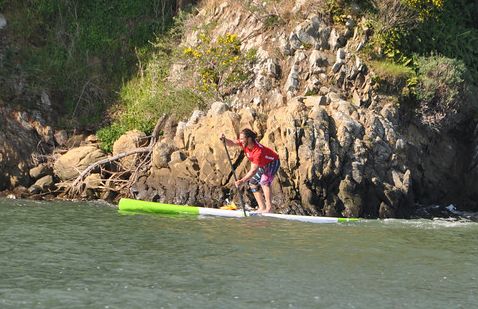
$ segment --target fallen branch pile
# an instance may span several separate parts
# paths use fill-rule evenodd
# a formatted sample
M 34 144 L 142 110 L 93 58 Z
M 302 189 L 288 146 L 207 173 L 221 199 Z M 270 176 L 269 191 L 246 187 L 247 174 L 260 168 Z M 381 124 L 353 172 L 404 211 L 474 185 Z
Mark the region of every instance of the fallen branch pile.
M 151 154 L 155 146 L 159 139 L 159 134 L 164 127 L 167 120 L 166 114 L 158 119 L 158 120 L 152 133 L 148 146 L 144 147 L 139 147 L 98 161 L 90 165 L 80 173 L 78 177 L 70 184 L 66 184 L 65 196 L 69 198 L 73 198 L 82 194 L 86 188 L 85 179 L 94 171 L 100 170 L 101 180 L 104 185 L 100 187 L 108 192 L 106 194 L 117 193 L 121 193 L 126 195 L 130 195 L 130 188 L 137 180 L 140 175 L 148 172 L 151 166 Z M 132 155 L 136 155 L 136 163 L 134 168 L 128 168 L 121 164 L 118 160 Z

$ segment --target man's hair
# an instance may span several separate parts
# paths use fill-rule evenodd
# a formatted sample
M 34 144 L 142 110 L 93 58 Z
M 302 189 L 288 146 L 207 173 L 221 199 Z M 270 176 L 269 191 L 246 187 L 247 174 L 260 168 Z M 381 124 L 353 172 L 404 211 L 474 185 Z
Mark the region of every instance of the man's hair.
M 257 138 L 257 134 L 253 131 L 251 129 L 245 128 L 247 129 L 243 129 L 240 133 L 244 135 L 246 138 L 250 138 L 249 137 L 255 140 Z

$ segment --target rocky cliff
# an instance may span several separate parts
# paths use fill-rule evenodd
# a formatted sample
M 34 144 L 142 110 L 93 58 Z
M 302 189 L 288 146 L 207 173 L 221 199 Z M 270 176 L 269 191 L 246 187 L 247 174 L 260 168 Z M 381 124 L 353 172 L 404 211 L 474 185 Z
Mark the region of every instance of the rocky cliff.
M 153 165 L 150 175 L 143 177 L 137 185 L 137 191 L 142 192 L 141 197 L 169 202 L 217 206 L 231 193 L 232 179 L 223 148 L 216 136 L 221 132 L 234 138 L 242 128 L 249 127 L 259 132 L 263 143 L 273 148 L 279 153 L 282 164 L 279 180 L 275 185 L 276 201 L 279 211 L 296 213 L 354 217 L 392 217 L 408 215 L 419 204 L 456 204 L 476 209 L 474 195 L 478 185 L 476 178 L 476 150 L 466 129 L 459 132 L 437 132 L 421 124 L 391 96 L 381 91 L 374 82 L 374 73 L 361 58 L 360 49 L 368 39 L 369 30 L 350 16 L 343 27 L 333 27 L 322 17 L 307 13 L 307 6 L 298 4 L 293 9 L 302 19 L 271 31 L 264 30 L 263 19 L 229 1 L 216 6 L 202 9 L 196 19 L 206 24 L 215 24 L 213 34 L 238 33 L 244 48 L 257 48 L 259 57 L 254 69 L 254 83 L 242 89 L 226 103 L 215 103 L 207 114 L 198 112 L 186 123 L 179 123 L 175 132 L 161 142 L 153 154 L 153 162 L 162 162 Z M 240 172 L 247 170 L 247 163 L 239 152 L 233 152 L 233 159 Z M 196 44 L 198 32 L 191 32 L 186 39 L 187 44 Z
M 406 217 L 421 205 L 453 203 L 462 208 L 477 209 L 478 167 L 478 125 L 469 117 L 464 117 L 459 130 L 437 131 L 421 124 L 409 109 L 376 82 L 376 74 L 361 52 L 371 35 L 369 28 L 359 19 L 349 15 L 341 26 L 333 26 L 330 20 L 311 11 L 310 3 L 300 1 L 280 9 L 295 16 L 271 28 L 268 24 L 267 3 L 259 4 L 262 11 L 252 10 L 233 1 L 207 1 L 190 21 L 183 46 L 198 45 L 201 26 L 207 28 L 212 38 L 232 32 L 239 36 L 242 50 L 256 49 L 257 58 L 251 79 L 220 102 L 213 103 L 207 111 L 195 111 L 187 121 L 176 121 L 172 117 L 164 127 L 162 139 L 153 147 L 149 171 L 136 175 L 130 193 L 138 198 L 173 203 L 215 207 L 222 205 L 226 198 L 237 198 L 231 171 L 219 134 L 236 137 L 241 129 L 248 127 L 258 132 L 262 143 L 276 150 L 280 155 L 281 169 L 273 187 L 275 193 L 274 202 L 277 212 L 317 215 L 355 217 Z M 188 65 L 178 64 L 173 71 L 175 82 L 187 84 L 190 80 Z M 238 172 L 243 174 L 248 168 L 248 162 L 238 150 L 231 150 L 231 155 Z M 76 176 L 80 170 L 73 160 L 63 160 L 65 167 Z M 94 188 L 105 188 L 105 175 L 96 174 Z M 135 139 L 122 138 L 139 147 L 138 139 L 144 138 L 135 133 Z M 121 140 L 114 146 L 121 150 L 131 146 L 121 146 Z M 2 175 L 14 175 L 3 166 Z M 9 131 L 16 130 L 10 119 Z M 253 203 L 252 195 L 247 193 L 249 203 Z M 14 173 L 21 174 L 24 170 L 17 168 Z M 390 86 L 399 87 L 402 80 Z M 27 154 L 34 149 L 25 148 Z M 63 174 L 59 168 L 55 174 Z M 3 139 L 10 142 L 11 136 Z M 26 137 L 21 141 L 31 141 Z

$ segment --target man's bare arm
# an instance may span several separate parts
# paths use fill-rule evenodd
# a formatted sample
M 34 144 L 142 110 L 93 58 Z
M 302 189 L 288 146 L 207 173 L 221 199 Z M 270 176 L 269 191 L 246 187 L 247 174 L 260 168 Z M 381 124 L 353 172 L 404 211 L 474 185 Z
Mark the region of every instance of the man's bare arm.
M 248 172 L 243 178 L 239 180 L 240 183 L 244 183 L 248 181 L 248 180 L 254 176 L 259 168 L 260 167 L 256 164 L 252 163 L 251 166 L 250 170 Z
M 225 137 L 224 133 L 222 133 L 220 137 L 221 141 L 225 141 L 226 145 L 229 146 L 240 146 L 239 142 Z

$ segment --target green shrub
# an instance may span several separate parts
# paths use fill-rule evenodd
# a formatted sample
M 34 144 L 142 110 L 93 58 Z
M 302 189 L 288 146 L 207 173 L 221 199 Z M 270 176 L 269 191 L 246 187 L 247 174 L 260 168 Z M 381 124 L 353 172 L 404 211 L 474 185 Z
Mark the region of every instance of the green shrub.
M 478 85 L 478 28 L 476 22 L 476 13 L 478 9 L 478 2 L 467 0 L 374 0 L 374 10 L 370 11 L 369 16 L 370 23 L 374 31 L 372 39 L 373 49 L 371 56 L 376 58 L 384 56 L 396 62 L 407 65 L 413 65 L 412 59 L 414 54 L 425 56 L 431 53 L 442 54 L 449 58 L 455 58 L 463 61 L 473 77 L 474 83 Z
M 348 19 L 348 15 L 357 16 L 363 16 L 368 12 L 373 9 L 373 0 L 363 0 L 359 1 L 351 0 L 323 0 L 318 3 L 318 11 L 322 14 L 328 15 L 331 20 L 335 23 L 342 24 Z
M 460 60 L 464 63 L 472 77 L 472 82 L 478 86 L 478 27 L 477 23 L 478 1 L 456 0 L 454 1 L 444 1 L 443 7 L 435 18 L 429 19 L 411 32 L 403 41 L 401 45 L 403 50 L 408 53 L 417 53 L 423 55 L 427 55 L 431 52 L 443 55 L 449 58 L 455 58 Z
M 284 22 L 285 21 L 281 20 L 280 16 L 273 14 L 269 14 L 271 15 L 267 15 L 263 20 L 264 27 L 267 29 L 271 29 L 275 28 L 284 24 Z
M 464 63 L 460 60 L 447 58 L 443 56 L 432 56 L 430 57 L 422 57 L 417 60 L 418 74 L 418 81 L 416 95 L 419 100 L 418 113 L 423 123 L 434 128 L 446 130 L 455 127 L 470 116 L 470 111 L 472 108 L 469 98 L 467 85 L 469 81 L 468 73 Z
M 128 131 L 128 129 L 120 124 L 116 123 L 113 123 L 113 124 L 107 127 L 101 129 L 96 132 L 96 135 L 100 142 L 101 149 L 107 152 L 111 153 L 112 151 L 113 145 L 116 140 L 122 135 L 126 132 Z
M 206 95 L 209 94 L 220 98 L 224 98 L 250 79 L 252 75 L 252 65 L 256 58 L 256 50 L 241 51 L 241 43 L 236 34 L 228 33 L 218 37 L 214 40 L 206 33 L 202 32 L 199 36 L 200 43 L 196 46 L 192 47 L 188 47 L 183 50 L 184 61 L 197 72 L 196 89 Z

